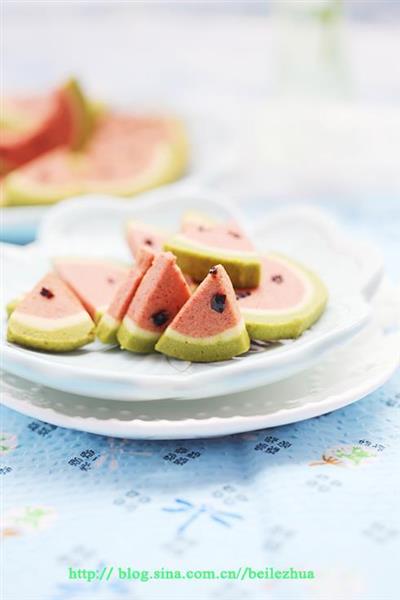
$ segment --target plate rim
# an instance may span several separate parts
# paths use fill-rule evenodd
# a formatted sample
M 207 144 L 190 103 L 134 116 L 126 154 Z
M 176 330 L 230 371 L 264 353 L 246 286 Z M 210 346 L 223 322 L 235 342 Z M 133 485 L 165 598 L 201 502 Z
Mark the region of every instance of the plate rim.
M 323 415 L 347 406 L 362 399 L 379 388 L 391 378 L 400 366 L 400 344 L 399 349 L 392 362 L 373 376 L 346 390 L 329 396 L 319 402 L 307 402 L 303 405 L 288 409 L 281 409 L 269 415 L 217 417 L 199 418 L 188 418 L 181 421 L 169 421 L 165 419 L 150 421 L 135 419 L 128 421 L 121 421 L 114 417 L 107 419 L 100 419 L 90 416 L 86 417 L 78 416 L 61 415 L 54 408 L 39 407 L 26 400 L 2 399 L 1 404 L 26 416 L 39 419 L 57 426 L 97 435 L 120 438 L 143 440 L 169 440 L 209 438 L 221 436 L 232 435 L 268 428 L 287 425 Z M 400 339 L 399 332 L 386 336 Z M 106 425 L 112 424 L 111 430 Z M 188 423 L 190 423 L 190 430 L 188 433 Z M 209 432 L 210 426 L 214 431 Z M 225 428 L 228 422 L 230 427 Z
M 161 391 L 167 384 L 174 387 L 174 393 L 181 396 L 162 396 L 161 398 L 127 397 L 127 391 L 122 398 L 120 389 L 118 398 L 112 396 L 100 386 L 96 397 L 100 399 L 124 401 L 149 401 L 174 398 L 187 401 L 209 397 L 209 393 L 198 395 L 182 396 L 191 387 L 199 385 L 207 379 L 207 387 L 210 383 L 218 384 L 222 378 L 229 376 L 233 369 L 235 374 L 252 373 L 259 372 L 263 357 L 261 352 L 250 365 L 239 359 L 228 362 L 224 368 L 214 370 L 211 377 L 209 372 L 191 374 L 190 378 L 182 378 L 178 373 L 169 375 L 135 374 L 119 374 L 124 386 L 128 385 L 139 388 L 135 393 L 143 394 L 148 384 L 154 389 Z M 96 372 L 82 367 L 64 364 L 53 363 L 46 359 L 47 354 L 13 346 L 7 342 L 1 342 L 3 369 L 17 376 L 22 376 L 20 369 L 30 369 L 36 365 L 36 370 L 31 372 L 30 381 L 58 390 L 77 395 L 86 395 L 82 392 L 76 392 L 70 387 L 64 385 L 64 381 L 71 381 L 71 377 L 81 376 L 86 379 L 86 386 L 95 379 L 99 382 L 110 382 L 113 378 L 112 373 Z M 301 346 L 288 349 L 283 348 L 279 349 L 276 355 L 269 358 L 269 366 L 277 370 L 288 369 L 286 374 L 269 381 L 265 380 L 264 385 L 285 378 L 308 367 L 316 353 L 320 358 L 327 353 L 334 347 L 340 343 L 344 343 L 356 335 L 367 324 L 371 317 L 371 310 L 369 305 L 359 296 L 359 306 L 364 308 L 364 312 L 359 315 L 357 320 L 351 323 L 320 335 L 317 339 L 304 342 Z M 241 386 L 226 388 L 221 396 L 237 391 L 245 391 L 263 385 L 260 381 L 257 385 L 253 383 L 248 385 L 243 381 Z M 56 380 L 55 384 L 44 383 L 40 376 L 44 369 L 51 371 L 50 380 Z M 301 366 L 295 370 L 289 371 L 287 364 L 293 365 L 300 354 L 301 358 Z M 157 386 L 153 385 L 156 379 Z M 49 377 L 45 375 L 48 382 Z
M 357 258 L 361 262 L 368 265 L 370 269 L 369 275 L 366 274 L 360 290 L 366 300 L 370 301 L 378 290 L 383 280 L 385 274 L 383 253 L 381 249 L 372 242 L 357 234 L 352 236 L 350 231 L 345 226 L 341 227 L 333 215 L 328 211 L 323 210 L 311 204 L 303 203 L 298 205 L 285 206 L 281 208 L 275 208 L 273 215 L 274 220 L 287 220 L 306 219 L 314 224 L 319 228 L 323 228 L 324 232 L 328 232 L 332 244 L 338 245 L 338 239 L 341 246 L 347 249 L 353 258 Z M 258 235 L 260 231 L 269 224 L 272 215 L 267 215 L 264 219 L 260 219 L 255 225 L 253 229 L 255 235 Z M 364 258 L 368 255 L 368 259 Z

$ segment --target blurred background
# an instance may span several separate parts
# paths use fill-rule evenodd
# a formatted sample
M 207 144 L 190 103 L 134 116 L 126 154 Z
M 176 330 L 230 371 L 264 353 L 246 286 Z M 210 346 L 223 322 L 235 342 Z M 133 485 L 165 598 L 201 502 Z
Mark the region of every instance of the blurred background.
M 73 75 L 79 79 L 88 95 L 116 107 L 177 114 L 187 122 L 193 160 L 186 180 L 224 194 L 255 219 L 277 205 L 308 203 L 322 206 L 339 217 L 355 234 L 365 234 L 383 249 L 388 275 L 399 285 L 400 225 L 400 0 L 380 0 L 178 1 L 35 1 L 2 0 L 1 79 L 2 93 L 45 93 Z M 367 478 L 345 506 L 329 498 L 330 488 L 338 482 L 324 473 L 325 481 L 314 477 L 305 484 L 329 493 L 318 499 L 321 512 L 312 517 L 313 523 L 330 524 L 337 533 L 323 544 L 313 536 L 327 570 L 321 573 L 319 586 L 305 590 L 303 597 L 327 600 L 363 598 L 372 579 L 381 600 L 396 575 L 378 579 L 374 568 L 368 569 L 366 558 L 382 572 L 392 547 L 388 545 L 398 533 L 396 516 L 389 512 L 387 526 L 380 518 L 363 531 L 366 547 L 361 549 L 343 535 L 343 516 L 350 516 L 352 507 L 360 516 L 360 524 L 366 522 L 370 505 L 380 514 L 390 500 L 391 481 L 387 487 L 371 486 Z M 370 405 L 353 410 L 354 431 L 350 433 L 345 416 L 305 423 L 295 436 L 308 435 L 297 460 L 304 463 L 314 440 L 351 438 L 355 431 L 369 432 L 388 446 L 388 468 L 395 476 L 396 417 L 387 416 L 400 405 L 396 382 L 370 398 Z M 293 506 L 291 492 L 295 461 L 290 458 L 283 507 L 277 501 L 274 467 L 267 472 L 272 501 L 257 496 L 273 545 L 264 545 L 268 560 L 292 532 L 280 515 Z M 30 241 L 42 207 L 3 207 L 3 240 Z M 72 503 L 65 517 L 83 526 L 85 536 L 88 514 L 101 522 L 94 540 L 118 535 L 117 529 L 103 527 L 102 494 L 97 505 L 82 487 L 87 499 L 81 511 Z M 107 439 L 111 485 L 118 486 L 118 457 L 128 479 L 136 476 L 129 461 L 121 460 L 130 449 Z M 213 474 L 218 472 L 225 446 L 206 446 Z M 71 482 L 59 460 L 49 473 L 62 479 Z M 149 444 L 132 451 L 133 459 L 151 457 Z M 37 471 L 27 464 L 22 476 L 39 481 Z M 64 587 L 57 598 L 77 597 L 74 589 Z M 232 450 L 236 474 L 243 468 L 238 453 Z M 250 475 L 257 477 L 258 466 L 247 455 Z M 170 548 L 181 562 L 188 550 L 184 545 L 176 550 Z M 132 496 L 126 500 L 124 512 L 142 501 Z M 39 464 L 27 441 L 23 455 Z M 336 563 L 344 567 L 338 572 L 330 555 L 338 548 Z M 87 560 L 77 547 L 73 560 Z M 355 483 L 354 472 L 346 471 L 344 477 Z M 260 529 L 260 521 L 255 519 L 246 525 Z M 73 550 L 75 530 L 72 526 L 69 543 Z M 231 587 L 220 598 L 233 598 Z M 155 501 L 159 467 L 152 492 Z M 145 550 L 153 541 L 147 531 Z M 265 586 L 265 598 L 275 593 Z M 270 521 L 272 513 L 281 520 Z M 291 515 L 295 520 L 301 507 Z
M 252 211 L 264 211 L 269 203 L 295 201 L 352 205 L 377 208 L 383 196 L 400 203 L 400 2 L 388 0 L 286 0 L 257 2 L 249 1 L 159 1 L 51 1 L 3 2 L 2 70 L 5 93 L 48 90 L 72 73 L 80 79 L 88 93 L 117 106 L 173 111 L 185 118 L 195 133 L 192 145 L 196 160 L 189 176 L 223 191 Z

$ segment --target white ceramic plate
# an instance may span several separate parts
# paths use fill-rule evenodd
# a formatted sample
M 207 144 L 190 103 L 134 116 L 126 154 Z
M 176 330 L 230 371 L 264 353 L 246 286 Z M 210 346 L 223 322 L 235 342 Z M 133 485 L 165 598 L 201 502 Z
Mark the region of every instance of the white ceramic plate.
M 318 255 L 318 270 L 328 286 L 330 295 L 329 305 L 321 319 L 298 340 L 266 345 L 253 345 L 251 351 L 244 356 L 218 363 L 196 364 L 175 360 L 156 354 L 145 356 L 135 355 L 95 343 L 75 352 L 60 354 L 49 354 L 21 348 L 3 341 L 3 363 L 6 370 L 14 374 L 65 392 L 116 400 L 197 399 L 246 390 L 291 376 L 319 360 L 323 354 L 344 343 L 362 329 L 369 317 L 370 307 L 359 292 L 371 287 L 377 271 L 368 272 L 368 256 L 364 256 L 365 268 L 360 268 L 357 255 L 352 255 L 345 237 L 337 227 L 324 228 L 324 217 L 305 209 L 303 217 L 298 209 L 293 215 L 293 220 L 278 213 L 276 239 L 268 234 L 273 250 L 275 241 L 285 251 L 284 239 L 289 245 L 290 255 L 299 258 L 307 245 L 310 256 Z M 121 232 L 127 217 L 134 216 L 173 229 L 177 226 L 183 210 L 195 206 L 217 216 L 234 217 L 245 223 L 245 218 L 208 193 L 191 190 L 184 186 L 172 186 L 145 195 L 134 204 L 116 200 L 90 198 L 74 200 L 60 204 L 49 213 L 42 226 L 37 246 L 24 249 L 4 248 L 5 281 L 3 303 L 32 286 L 41 274 L 49 268 L 49 257 L 59 254 L 87 254 L 123 258 L 129 257 Z M 265 247 L 265 234 L 259 226 L 254 239 Z M 275 217 L 269 214 L 267 225 L 270 229 Z M 363 277 L 356 279 L 357 266 Z
M 400 333 L 386 332 L 375 323 L 314 367 L 282 381 L 247 392 L 187 402 L 168 400 L 149 402 L 113 402 L 56 392 L 50 388 L 34 385 L 30 382 L 9 374 L 4 374 L 1 391 L 2 402 L 7 406 L 31 417 L 60 426 L 110 436 L 137 439 L 180 439 L 219 436 L 288 424 L 320 415 L 345 406 L 364 397 L 382 385 L 393 373 L 399 363 Z

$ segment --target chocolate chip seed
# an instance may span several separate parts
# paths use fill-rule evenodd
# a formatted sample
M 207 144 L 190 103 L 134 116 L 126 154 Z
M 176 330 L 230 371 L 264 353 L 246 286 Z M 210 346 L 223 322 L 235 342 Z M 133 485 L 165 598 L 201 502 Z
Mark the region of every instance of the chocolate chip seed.
M 48 288 L 42 287 L 40 293 L 40 295 L 49 299 L 53 298 L 54 297 L 54 293 L 50 290 Z
M 210 268 L 209 273 L 210 274 L 214 276 L 216 275 L 218 271 L 217 266 L 214 266 Z
M 160 311 L 151 315 L 151 318 L 155 326 L 161 326 L 165 324 L 168 320 L 169 319 L 169 315 L 167 311 L 163 310 Z
M 283 278 L 282 275 L 277 274 L 272 276 L 271 279 L 274 283 L 281 284 L 283 282 Z
M 236 292 L 236 299 L 238 300 L 242 299 L 251 295 L 251 291 L 247 290 L 241 290 Z
M 148 238 L 144 240 L 144 244 L 151 246 L 153 246 L 153 241 L 150 239 Z
M 227 295 L 221 294 L 215 294 L 211 299 L 211 309 L 219 313 L 223 313 L 225 308 L 226 296 Z

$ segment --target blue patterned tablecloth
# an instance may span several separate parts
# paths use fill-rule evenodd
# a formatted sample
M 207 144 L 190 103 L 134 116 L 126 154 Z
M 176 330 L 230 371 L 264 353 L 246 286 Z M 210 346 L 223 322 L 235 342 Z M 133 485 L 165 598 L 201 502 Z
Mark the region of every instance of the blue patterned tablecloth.
M 395 600 L 398 596 L 398 574 L 400 550 L 400 371 L 385 386 L 358 403 L 325 416 L 289 426 L 211 440 L 154 442 L 119 440 L 61 429 L 1 408 L 2 425 L 0 475 L 4 495 L 1 528 L 6 576 L 3 580 L 3 600 L 94 600 L 170 598 L 308 600 Z M 399 202 L 365 202 L 335 208 L 350 225 L 371 235 L 383 246 L 391 279 L 400 277 Z M 156 570 L 165 574 L 167 570 L 216 571 L 234 570 L 239 579 L 145 579 Z M 274 580 L 266 567 L 280 570 L 313 571 L 314 579 Z M 96 580 L 77 579 L 80 568 L 97 574 Z M 269 574 L 269 578 L 251 578 L 259 570 Z

